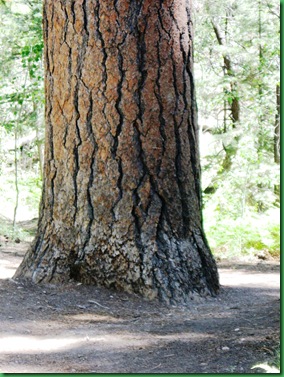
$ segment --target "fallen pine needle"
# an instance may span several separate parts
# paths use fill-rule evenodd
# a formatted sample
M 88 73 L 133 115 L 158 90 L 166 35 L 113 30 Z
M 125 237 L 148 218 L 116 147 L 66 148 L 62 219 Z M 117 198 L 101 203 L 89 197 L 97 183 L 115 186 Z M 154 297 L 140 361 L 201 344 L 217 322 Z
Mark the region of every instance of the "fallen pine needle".
M 109 307 L 104 306 L 97 302 L 93 300 L 88 300 L 89 303 L 97 305 L 103 308 L 110 309 Z
M 160 364 L 150 369 L 151 370 L 157 369 L 157 368 L 161 366 L 161 362 Z

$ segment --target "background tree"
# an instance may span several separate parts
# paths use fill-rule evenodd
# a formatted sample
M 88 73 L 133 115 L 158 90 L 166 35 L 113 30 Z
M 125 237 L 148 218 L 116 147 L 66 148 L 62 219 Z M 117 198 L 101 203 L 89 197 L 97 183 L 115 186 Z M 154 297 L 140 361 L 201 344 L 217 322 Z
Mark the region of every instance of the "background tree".
M 43 48 L 41 23 L 42 23 L 41 0 L 35 0 L 31 2 L 12 1 L 4 2 L 0 8 L 0 26 L 1 30 L 0 41 L 1 51 L 5 51 L 0 58 L 0 76 L 1 80 L 0 87 L 0 177 L 0 189 L 3 200 L 1 204 L 0 212 L 8 216 L 10 206 L 14 201 L 13 220 L 15 229 L 19 204 L 21 208 L 20 219 L 24 217 L 23 210 L 30 213 L 33 208 L 33 215 L 37 217 L 38 205 L 34 203 L 34 199 L 39 199 L 40 194 L 41 180 L 40 176 L 42 164 L 43 142 L 43 105 L 42 54 Z M 16 193 L 12 187 L 16 186 Z M 9 173 L 14 172 L 14 177 Z
M 67 281 L 71 278 L 86 283 L 94 283 L 139 293 L 148 298 L 158 297 L 165 302 L 186 301 L 194 291 L 204 294 L 217 294 L 219 287 L 217 269 L 202 230 L 200 172 L 193 75 L 191 12 L 188 1 L 101 1 L 95 0 L 71 2 L 46 0 L 44 4 L 45 76 L 46 98 L 46 131 L 44 183 L 39 224 L 36 239 L 17 272 L 16 277 L 32 277 L 34 282 Z
M 273 147 L 279 139 L 275 87 L 279 87 L 279 2 L 262 0 L 252 3 L 231 0 L 226 2 L 207 0 L 203 2 L 195 2 L 195 68 L 200 127 L 203 131 L 200 136 L 201 153 L 203 170 L 204 213 L 206 232 L 213 250 L 220 255 L 225 256 L 246 254 L 251 255 L 265 251 L 275 255 L 279 253 L 279 167 L 275 161 Z M 238 104 L 239 119 L 236 128 L 231 106 L 236 100 Z

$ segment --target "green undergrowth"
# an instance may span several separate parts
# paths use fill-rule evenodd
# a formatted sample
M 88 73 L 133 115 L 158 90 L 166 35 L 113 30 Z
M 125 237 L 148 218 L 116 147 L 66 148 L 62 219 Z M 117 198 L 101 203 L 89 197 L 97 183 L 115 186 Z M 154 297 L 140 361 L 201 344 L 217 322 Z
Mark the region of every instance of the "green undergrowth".
M 12 240 L 13 241 L 18 239 L 21 241 L 25 241 L 30 242 L 32 239 L 34 235 L 34 231 L 33 230 L 23 229 L 25 228 L 20 225 L 22 224 L 16 224 L 15 228 L 12 222 L 4 218 L 0 217 L 0 236 L 10 241 Z
M 18 177 L 18 187 L 19 191 L 18 204 L 16 219 L 17 223 L 38 217 L 38 211 L 41 194 L 41 181 L 36 171 L 32 170 L 19 170 Z M 13 219 L 16 201 L 15 177 L 12 169 L 3 169 L 0 173 L 0 195 L 2 200 L 0 202 L 0 218 L 9 220 L 13 222 Z
M 213 216 L 208 213 L 205 217 L 205 229 L 208 240 L 214 255 L 226 259 L 241 256 L 251 257 L 260 256 L 270 256 L 277 259 L 280 255 L 280 236 L 279 209 L 273 209 L 264 214 L 251 213 L 245 216 L 234 219 L 227 217 L 218 218 Z
M 268 363 L 267 361 L 259 364 L 254 365 L 251 369 L 261 368 L 262 369 L 266 372 L 264 373 L 280 373 L 281 356 L 280 345 L 280 343 L 274 350 L 274 354 L 271 360 Z

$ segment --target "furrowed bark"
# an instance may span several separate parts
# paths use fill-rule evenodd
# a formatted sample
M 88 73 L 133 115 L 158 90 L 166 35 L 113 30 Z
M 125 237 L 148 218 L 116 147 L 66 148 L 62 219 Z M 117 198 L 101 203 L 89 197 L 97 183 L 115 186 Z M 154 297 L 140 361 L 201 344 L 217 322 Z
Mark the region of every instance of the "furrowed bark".
M 30 277 L 36 282 L 66 282 L 71 278 L 87 284 L 95 284 L 138 293 L 149 299 L 157 298 L 166 302 L 186 302 L 195 291 L 201 294 L 217 294 L 219 286 L 217 269 L 202 229 L 199 161 L 194 86 L 192 74 L 192 47 L 190 9 L 187 0 L 132 1 L 64 0 L 46 0 L 44 6 L 44 18 L 46 89 L 46 115 L 45 178 L 37 237 L 16 273 L 16 277 Z

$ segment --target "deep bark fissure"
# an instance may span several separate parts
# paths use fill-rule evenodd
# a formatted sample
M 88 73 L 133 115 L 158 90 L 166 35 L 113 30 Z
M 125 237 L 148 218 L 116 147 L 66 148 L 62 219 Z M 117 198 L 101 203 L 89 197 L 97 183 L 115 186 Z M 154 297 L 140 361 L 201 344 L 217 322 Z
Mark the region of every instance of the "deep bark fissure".
M 95 139 L 93 132 L 92 125 L 93 108 L 93 104 L 92 91 L 89 91 L 89 107 L 86 119 L 86 126 L 88 134 L 88 137 L 92 144 L 93 150 L 90 160 L 90 173 L 87 190 L 87 201 L 89 221 L 87 227 L 86 233 L 86 237 L 82 248 L 83 252 L 80 256 L 80 259 L 83 259 L 84 255 L 85 248 L 90 240 L 91 238 L 91 230 L 94 219 L 95 219 L 94 208 L 92 200 L 92 196 L 91 191 L 93 186 L 94 178 L 94 167 L 96 152 L 98 148 Z
M 163 18 L 161 12 L 163 8 L 161 5 L 158 10 L 158 16 L 159 24 L 160 24 L 163 31 L 167 36 L 169 41 L 171 40 L 171 35 L 169 31 L 164 27 Z
M 88 38 L 89 38 L 88 22 L 87 9 L 87 0 L 84 0 L 82 4 L 83 16 L 83 22 L 84 20 L 83 27 L 85 32 Z M 87 43 L 88 45 L 88 42 Z
M 123 66 L 123 56 L 121 52 L 120 48 L 118 48 L 118 68 L 120 76 L 120 79 L 117 85 L 117 97 L 115 105 L 116 110 L 119 116 L 119 122 L 116 128 L 116 132 L 114 136 L 114 140 L 112 150 L 114 160 L 117 156 L 117 152 L 119 141 L 119 137 L 122 131 L 122 129 L 124 122 L 124 115 L 122 110 L 120 106 L 122 101 L 123 96 L 122 89 L 125 77 L 125 74 Z
M 144 30 L 137 28 L 138 42 L 138 54 L 137 58 L 138 62 L 138 68 L 140 75 L 138 83 L 138 120 L 141 125 L 141 129 L 143 129 L 144 105 L 142 99 L 142 95 L 144 87 L 148 74 L 146 67 L 146 47 L 145 36 L 147 31 L 148 23 L 147 17 L 144 21 Z M 139 160 L 143 168 L 143 176 L 148 176 L 151 185 L 150 196 L 147 208 L 146 209 L 146 213 L 148 216 L 148 211 L 153 200 L 153 195 L 156 194 L 162 204 L 161 213 L 159 218 L 159 222 L 157 226 L 157 233 L 159 230 L 164 228 L 161 224 L 162 218 L 162 213 L 166 217 L 169 225 L 171 228 L 169 217 L 166 213 L 166 206 L 164 198 L 160 195 L 158 187 L 149 170 L 144 155 L 143 145 L 141 139 L 141 135 L 148 136 L 139 131 L 138 126 L 137 128 L 139 144 Z M 160 72 L 161 64 L 158 45 L 157 47 L 158 71 L 156 80 L 156 84 L 160 93 L 160 91 Z M 155 92 L 155 95 L 158 101 L 159 108 L 160 110 L 159 119 L 162 120 L 163 106 L 161 96 L 159 93 Z M 165 123 L 160 124 L 160 132 L 163 139 L 163 148 L 165 148 L 166 135 L 163 126 L 165 126 Z M 142 177 L 140 183 L 137 188 L 137 191 L 142 181 Z
M 61 9 L 65 16 L 65 22 L 63 30 L 63 33 L 62 44 L 65 43 L 68 45 L 67 40 L 66 42 L 67 37 L 67 33 L 69 24 L 69 19 L 68 15 L 67 8 L 63 6 L 62 2 L 60 0 Z M 69 45 L 68 47 L 70 47 Z
M 81 117 L 79 103 L 80 83 L 88 90 L 82 79 L 82 75 L 84 60 L 86 53 L 89 39 L 88 24 L 86 10 L 86 0 L 82 4 L 82 16 L 83 22 L 82 39 L 82 43 L 79 49 L 79 52 L 77 60 L 76 75 L 76 84 L 74 90 L 74 107 L 75 123 L 76 141 L 74 147 L 75 168 L 73 173 L 74 185 L 74 205 L 75 209 L 74 218 L 74 224 L 76 223 L 76 219 L 78 211 L 78 184 L 77 182 L 80 169 L 80 148 L 82 145 L 82 140 L 79 121 Z
M 120 79 L 117 85 L 117 98 L 115 104 L 115 108 L 119 116 L 119 122 L 116 127 L 116 131 L 113 137 L 113 145 L 111 149 L 112 154 L 113 158 L 117 161 L 119 175 L 117 181 L 117 186 L 119 193 L 117 198 L 113 206 L 112 211 L 115 220 L 115 209 L 117 205 L 122 198 L 123 194 L 122 182 L 123 178 L 123 170 L 122 161 L 121 157 L 117 155 L 120 134 L 121 134 L 124 123 L 124 115 L 122 110 L 120 106 L 123 98 L 123 94 L 122 89 L 125 78 L 125 74 L 123 66 L 123 55 L 121 51 L 121 47 L 125 43 L 126 35 L 121 43 L 118 47 L 118 68 L 120 76 Z
M 39 221 L 39 225 L 38 238 L 35 239 L 34 244 L 34 255 L 36 256 L 35 261 L 35 266 L 33 272 L 32 270 L 33 274 L 37 272 L 41 265 L 41 263 L 49 250 L 48 243 L 46 243 L 45 248 L 43 245 L 44 239 L 47 238 L 47 224 L 44 224 L 44 225 L 43 229 L 40 229 L 42 222 Z M 41 277 L 36 276 L 36 282 L 39 283 L 43 281 L 45 277 L 42 273 Z M 27 262 L 27 266 L 24 267 L 28 269 L 32 267 L 30 266 L 29 265 L 29 259 Z M 29 255 L 27 254 L 24 259 L 24 261 L 27 256 Z
M 68 149 L 67 145 L 66 145 L 68 137 L 69 128 L 69 124 L 65 115 L 64 109 L 59 105 L 65 122 L 65 128 L 63 136 L 63 145 L 66 150 Z M 71 93 L 71 82 L 70 82 L 72 75 L 72 51 L 70 47 L 68 50 L 68 69 L 69 77 L 70 79 L 68 80 L 70 93 Z
M 140 1 L 130 1 L 130 5 L 128 6 L 130 7 L 128 21 L 129 32 L 132 34 L 132 33 L 136 33 L 137 29 L 137 25 L 139 16 L 141 13 L 141 12 L 143 5 L 143 1 L 139 0 Z M 115 4 L 117 4 L 117 1 L 119 0 L 115 0 Z M 117 10 L 117 5 L 116 8 Z
M 123 175 L 122 160 L 120 157 L 116 157 L 117 164 L 118 168 L 118 173 L 119 173 L 117 181 L 117 187 L 119 191 L 117 198 L 114 203 L 112 209 L 113 219 L 116 220 L 115 209 L 120 200 L 122 199 L 123 195 L 123 190 L 122 185 Z
M 193 231 L 193 238 L 195 242 L 197 251 L 201 260 L 202 268 L 206 273 L 204 276 L 208 284 L 207 285 L 208 289 L 209 289 L 212 296 L 216 296 L 216 292 L 218 292 L 219 285 L 217 279 L 216 281 L 217 268 L 213 269 L 208 259 L 208 255 L 205 255 L 208 253 L 204 253 L 204 248 L 203 246 L 202 248 L 197 239 L 197 235 Z M 203 244 L 209 251 L 209 246 L 206 239 L 204 232 L 201 232 L 201 235 L 198 235 L 198 237 L 203 238 Z
M 47 74 L 47 72 L 50 72 L 49 54 L 48 41 L 49 23 L 48 19 L 48 15 L 44 6 L 43 9 L 43 35 L 45 42 L 45 46 L 44 50 L 46 69 L 46 73 L 44 74 Z
M 173 4 L 172 6 L 169 6 L 169 13 L 175 25 L 175 26 L 180 33 L 180 27 L 178 21 L 176 19 L 173 8 Z
M 52 71 L 50 66 L 51 52 L 53 51 L 53 47 L 49 48 L 49 43 L 45 48 L 46 66 L 47 64 L 45 79 L 45 86 L 49 85 L 49 90 L 46 94 L 46 102 L 45 107 L 47 124 L 49 125 L 49 132 L 47 136 L 48 149 L 49 153 L 47 157 L 48 160 L 46 162 L 53 170 L 50 175 L 51 179 L 50 182 L 51 192 L 50 202 L 51 204 L 50 209 L 51 215 L 50 213 L 51 220 L 53 217 L 53 211 L 55 198 L 54 197 L 54 184 L 56 176 L 56 168 L 54 164 L 54 140 L 53 127 L 51 119 L 52 109 L 51 103 L 54 96 L 54 80 L 52 74 L 54 70 L 54 64 L 52 64 Z M 45 25 L 44 29 L 45 33 L 45 40 L 49 42 L 49 33 L 53 33 L 53 24 L 54 10 L 54 6 L 52 6 L 50 28 L 49 25 L 48 17 L 45 7 L 43 13 L 46 17 L 44 19 Z
M 162 141 L 162 155 L 159 164 L 157 168 L 157 175 L 159 175 L 161 168 L 163 158 L 166 148 L 165 146 L 167 139 L 165 131 L 166 122 L 164 116 L 163 117 L 164 109 L 163 102 L 161 96 L 161 87 L 160 83 L 161 73 L 161 68 L 162 64 L 160 54 L 160 47 L 159 47 L 161 42 L 162 36 L 160 29 L 158 28 L 159 35 L 159 39 L 157 42 L 157 57 L 158 65 L 156 83 L 157 90 L 155 90 L 155 95 L 157 99 L 159 107 L 159 117 L 160 125 L 159 130 L 161 135 Z
M 77 179 L 79 172 L 80 168 L 79 153 L 79 148 L 81 144 L 82 146 L 82 141 L 80 133 L 80 128 L 78 123 L 80 118 L 79 106 L 78 101 L 78 93 L 79 81 L 77 81 L 76 84 L 74 92 L 74 101 L 73 101 L 75 116 L 75 127 L 77 142 L 74 146 L 73 149 L 74 161 L 75 163 L 73 175 L 74 189 L 74 204 L 73 204 L 75 208 L 74 217 L 74 225 L 76 222 L 77 211 L 78 205 L 77 207 L 78 195 L 78 188 Z
M 75 8 L 76 0 L 73 0 L 71 3 L 71 8 L 70 6 L 71 13 L 73 17 L 73 21 L 72 19 L 73 26 L 75 24 L 76 20 L 76 15 Z
M 53 23 L 54 15 L 54 4 L 50 13 L 50 23 L 48 20 L 48 15 L 45 11 L 44 15 L 46 16 L 45 22 L 46 24 L 45 31 L 46 31 L 45 35 L 47 43 L 47 45 L 45 49 L 45 53 L 47 62 L 47 72 L 49 72 L 52 74 L 54 71 L 54 58 L 53 60 L 54 52 L 54 45 L 53 40 L 51 44 L 49 40 L 49 32 L 50 30 L 50 34 L 53 30 L 54 21 Z M 51 25 L 50 27 L 48 26 Z M 52 64 L 52 69 L 51 67 Z
M 135 210 L 139 207 L 140 200 L 138 192 L 140 186 L 143 181 L 144 177 L 148 176 L 147 171 L 147 167 L 144 160 L 143 156 L 143 152 L 142 143 L 140 138 L 140 134 L 136 123 L 134 123 L 134 131 L 136 134 L 135 136 L 138 148 L 138 156 L 143 172 L 137 186 L 134 190 L 132 195 L 133 199 L 133 207 L 131 213 L 134 219 L 135 229 L 135 243 L 139 253 L 140 259 L 140 266 L 139 264 L 141 280 L 143 278 L 143 274 L 144 258 L 145 252 L 142 241 L 141 236 L 141 232 L 142 224 L 140 224 L 140 219 Z
M 176 117 L 174 114 L 173 118 L 174 122 L 174 129 L 176 145 L 176 151 L 175 162 L 177 181 L 180 197 L 182 210 L 183 228 L 183 232 L 182 237 L 187 237 L 189 229 L 189 221 L 190 215 L 188 205 L 187 195 L 187 191 L 185 187 L 183 182 L 184 174 L 182 166 L 182 151 L 180 133 L 180 127 L 183 121 L 183 116 L 179 124 Z M 177 77 L 176 68 L 173 55 L 174 53 L 172 48 L 171 54 L 172 58 L 173 74 L 173 81 L 176 98 L 174 113 L 175 115 L 178 110 L 179 103 L 178 103 L 180 95 L 177 84 Z M 183 102 L 185 103 L 184 111 L 187 107 L 187 102 Z M 186 89 L 185 83 L 183 90 L 185 93 Z M 186 101 L 186 95 L 184 92 L 184 101 Z
M 134 203 L 139 203 L 138 190 L 143 181 L 144 177 L 149 176 L 149 171 L 147 165 L 143 156 L 143 147 L 141 139 L 141 134 L 143 134 L 139 129 L 141 126 L 141 131 L 143 128 L 143 123 L 144 105 L 142 101 L 142 95 L 144 86 L 147 78 L 146 61 L 145 57 L 146 55 L 146 49 L 145 36 L 147 28 L 147 20 L 145 20 L 144 31 L 140 30 L 137 21 L 135 27 L 138 40 L 137 57 L 137 66 L 140 77 L 138 80 L 138 86 L 137 90 L 136 99 L 138 106 L 138 110 L 137 119 L 133 124 L 135 133 L 135 138 L 137 142 L 138 148 L 138 156 L 139 166 L 142 167 L 142 173 L 140 179 L 134 192 Z M 141 233 L 139 224 L 139 220 L 135 213 L 135 208 L 133 208 L 132 213 L 135 221 L 136 227 L 136 235 L 135 240 L 140 239 L 140 243 L 138 242 L 137 246 L 141 256 L 141 239 Z M 137 10 L 137 20 L 141 11 L 141 6 Z M 146 210 L 146 214 L 151 202 L 152 198 L 150 198 Z M 143 258 L 141 257 L 142 265 L 143 263 Z M 139 122 L 140 126 L 139 127 L 137 121 Z
M 119 142 L 119 137 L 121 133 L 124 122 L 124 117 L 123 112 L 120 107 L 120 106 L 122 99 L 122 89 L 125 73 L 124 75 L 123 64 L 123 58 L 121 53 L 119 49 L 118 52 L 118 68 L 120 76 L 120 79 L 117 86 L 117 97 L 115 105 L 116 110 L 119 116 L 119 122 L 117 125 L 115 134 L 113 137 L 113 141 L 112 154 L 114 159 L 116 159 L 117 155 L 117 151 Z
M 157 249 L 156 256 L 154 263 L 154 268 L 158 268 L 163 273 L 163 277 L 169 279 L 167 286 L 171 293 L 171 298 L 175 297 L 175 286 L 174 288 L 175 279 L 171 279 L 172 275 L 170 263 L 169 263 L 172 256 L 172 252 L 169 248 L 168 244 L 164 238 L 166 233 L 165 230 L 166 222 L 170 227 L 171 230 L 171 224 L 169 220 L 169 216 L 167 212 L 167 206 L 164 198 L 159 195 L 158 196 L 160 200 L 161 204 L 160 215 L 157 227 L 156 238 Z M 159 297 L 162 301 L 164 298 L 164 289 L 159 291 Z M 157 286 L 161 285 L 161 282 L 157 278 L 156 274 L 153 275 L 156 281 Z M 166 262 L 164 268 L 162 265 L 166 256 Z M 171 238 L 171 235 L 168 237 Z
M 185 120 L 185 116 L 188 115 L 189 105 L 187 97 L 186 76 L 185 68 L 183 68 L 183 85 L 182 92 L 179 91 L 178 86 L 178 78 L 177 71 L 174 59 L 173 48 L 171 54 L 173 65 L 173 81 L 176 99 L 173 120 L 174 118 L 174 125 L 176 144 L 177 151 L 176 152 L 175 164 L 177 173 L 177 180 L 180 197 L 182 208 L 182 221 L 183 223 L 182 234 L 179 236 L 184 239 L 190 236 L 190 211 L 188 199 L 188 194 L 186 184 L 183 180 L 184 178 L 184 170 L 182 167 L 182 151 L 180 134 L 180 128 Z M 180 247 L 178 241 L 176 245 L 179 261 L 181 268 L 184 267 L 184 271 L 187 270 L 183 255 Z M 188 60 L 182 44 L 182 32 L 180 35 L 180 50 L 182 54 L 184 62 Z M 195 125 L 195 117 L 188 118 L 187 123 L 190 125 Z M 178 111 L 179 106 L 179 102 L 182 98 L 183 104 L 183 110 Z M 176 115 L 180 113 L 181 117 L 180 121 L 178 122 Z M 192 153 L 191 144 L 189 142 L 189 149 L 190 156 Z
M 106 62 L 108 57 L 106 49 L 105 40 L 104 42 L 103 34 L 101 30 L 100 21 L 100 2 L 101 1 L 97 0 L 95 9 L 94 10 L 96 22 L 96 30 L 101 46 L 100 50 L 103 56 L 102 62 L 101 64 L 103 69 L 102 80 L 103 86 L 103 90 L 102 94 L 105 99 L 107 100 L 105 95 L 107 86 L 107 79 L 108 79 L 107 75 Z M 107 120 L 105 113 L 104 111 L 105 120 L 106 118 Z
M 197 110 L 194 81 L 192 70 L 193 70 L 193 63 L 192 65 L 193 54 L 188 53 L 186 60 L 185 68 L 185 72 L 187 73 L 189 80 L 191 96 L 190 116 L 188 120 L 188 125 L 187 129 L 188 135 L 188 139 L 190 147 L 190 158 L 192 167 L 192 171 L 194 178 L 195 189 L 198 196 L 200 208 L 201 213 L 202 203 L 201 178 L 201 169 L 199 161 L 199 151 L 197 146 L 199 145 L 198 138 L 198 129 L 193 126 L 197 123 L 196 116 Z
M 136 124 L 138 146 L 139 154 L 139 161 L 141 162 L 143 173 L 138 185 L 133 194 L 134 198 L 133 202 L 134 204 L 132 212 L 135 224 L 135 239 L 136 245 L 138 249 L 141 260 L 140 269 L 141 273 L 140 276 L 143 281 L 143 269 L 145 266 L 144 264 L 145 248 L 142 241 L 142 231 L 141 233 L 142 224 L 140 224 L 140 218 L 136 214 L 135 210 L 139 202 L 138 190 L 140 186 L 143 181 L 144 177 L 148 177 L 151 185 L 151 198 L 149 199 L 149 203 L 146 212 L 148 216 L 148 210 L 152 202 L 155 194 L 159 198 L 161 205 L 160 214 L 157 226 L 156 233 L 156 240 L 157 248 L 156 253 L 158 257 L 155 264 L 155 258 L 153 255 L 153 266 L 154 270 L 159 267 L 157 263 L 158 260 L 164 259 L 163 254 L 165 254 L 167 258 L 170 258 L 170 252 L 168 248 L 163 241 L 163 235 L 165 231 L 165 223 L 166 221 L 171 229 L 169 217 L 167 213 L 167 207 L 164 198 L 160 195 L 157 183 L 155 179 L 152 175 L 147 166 L 145 159 L 143 147 L 141 140 L 141 134 L 138 129 Z M 154 273 L 153 277 L 156 282 L 156 286 L 160 286 L 160 282 L 156 278 Z M 170 271 L 167 271 L 168 275 L 170 276 Z M 172 290 L 171 284 L 170 289 Z M 168 265 L 165 266 L 168 268 Z
M 147 77 L 148 74 L 146 68 L 146 62 L 145 58 L 146 54 L 146 47 L 145 36 L 147 28 L 147 19 L 143 21 L 145 22 L 144 28 L 144 32 L 140 30 L 137 25 L 138 44 L 137 55 L 138 66 L 138 70 L 140 74 L 140 78 L 138 80 L 137 98 L 138 106 L 138 118 L 140 122 L 141 126 L 141 129 L 143 129 L 142 125 L 143 125 L 144 103 L 143 105 L 142 98 L 142 94 L 143 90 Z

